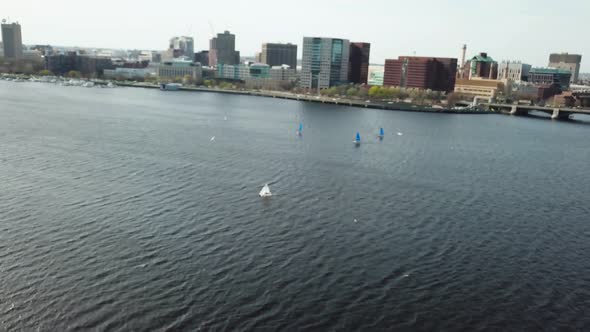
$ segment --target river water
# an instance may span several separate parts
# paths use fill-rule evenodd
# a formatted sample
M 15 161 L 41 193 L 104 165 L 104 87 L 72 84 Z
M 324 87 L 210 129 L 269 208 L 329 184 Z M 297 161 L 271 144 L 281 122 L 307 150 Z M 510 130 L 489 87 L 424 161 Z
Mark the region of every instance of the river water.
M 206 93 L 167 92 L 127 88 L 108 89 L 63 87 L 46 84 L 0 82 L 0 331 L 108 331 L 385 330 L 462 331 L 509 330 L 590 330 L 590 122 L 565 122 L 498 115 L 440 115 L 362 109 L 265 98 Z M 262 200 L 257 193 L 268 182 L 275 196 Z M 358 130 L 364 142 L 358 148 L 351 144 Z M 382 141 L 375 139 L 380 126 L 387 133 Z M 300 121 L 305 126 L 302 138 L 295 135 Z

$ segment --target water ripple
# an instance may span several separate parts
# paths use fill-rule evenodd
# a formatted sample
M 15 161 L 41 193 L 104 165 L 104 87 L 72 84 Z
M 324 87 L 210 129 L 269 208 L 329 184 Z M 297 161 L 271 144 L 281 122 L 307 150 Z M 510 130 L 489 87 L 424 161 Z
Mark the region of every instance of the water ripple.
M 491 330 L 589 330 L 590 261 L 587 257 L 590 207 L 583 201 L 590 193 L 587 179 L 590 154 L 584 141 L 587 125 L 496 116 L 465 116 L 401 113 L 212 94 L 168 93 L 139 89 L 69 90 L 64 87 L 23 83 L 23 89 L 2 89 L 11 83 L 0 81 L 0 137 L 0 183 L 0 331 L 51 331 L 338 330 L 486 331 Z M 360 130 L 364 138 L 381 126 L 405 132 L 403 137 L 389 137 L 354 148 L 350 143 L 352 133 Z M 267 182 L 275 194 L 270 200 L 259 200 L 258 189 Z M 307 124 L 304 138 L 292 134 L 299 121 Z

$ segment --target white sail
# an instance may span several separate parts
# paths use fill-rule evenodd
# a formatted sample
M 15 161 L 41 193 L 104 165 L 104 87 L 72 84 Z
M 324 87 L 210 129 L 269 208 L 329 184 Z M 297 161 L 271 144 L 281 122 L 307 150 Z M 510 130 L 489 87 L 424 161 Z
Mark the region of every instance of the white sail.
M 268 197 L 272 196 L 270 189 L 268 185 L 269 184 L 265 184 L 265 185 L 262 189 L 259 194 L 260 197 Z

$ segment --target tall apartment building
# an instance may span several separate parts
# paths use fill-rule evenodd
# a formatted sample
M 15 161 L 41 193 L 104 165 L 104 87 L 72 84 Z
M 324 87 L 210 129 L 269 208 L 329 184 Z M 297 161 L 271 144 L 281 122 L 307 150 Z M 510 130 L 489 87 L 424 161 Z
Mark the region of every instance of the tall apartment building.
M 266 43 L 262 45 L 262 49 L 259 61 L 266 64 L 270 66 L 278 66 L 287 65 L 291 68 L 296 69 L 297 65 L 297 45 L 292 44 L 288 43 L 287 44 L 275 43 Z
M 506 80 L 518 83 L 524 82 L 528 81 L 529 73 L 532 67 L 531 65 L 516 61 L 504 61 L 498 65 L 498 73 L 497 80 Z
M 357 84 L 367 84 L 369 72 L 370 44 L 371 43 L 355 42 L 350 43 L 349 60 L 349 69 L 348 78 L 349 82 Z
M 18 60 L 22 59 L 23 55 L 22 42 L 21 27 L 19 23 L 15 23 L 7 24 L 4 19 L 1 26 L 2 34 L 2 40 L 3 44 L 4 58 L 8 60 Z
M 558 69 L 567 70 L 571 72 L 571 83 L 577 83 L 579 78 L 582 55 L 563 53 L 559 54 L 550 54 L 549 63 L 549 67 Z
M 347 82 L 349 60 L 350 44 L 349 40 L 344 39 L 313 37 L 304 37 L 303 46 L 302 68 L 300 78 L 300 83 L 301 87 L 313 89 L 323 89 L 342 84 Z
M 235 50 L 235 35 L 230 33 L 229 31 L 226 31 L 222 34 L 217 34 L 217 36 L 210 40 L 209 61 L 209 66 L 214 67 L 218 64 L 229 65 L 240 64 L 240 53 Z
M 169 49 L 174 50 L 179 50 L 177 53 L 189 58 L 190 60 L 194 60 L 194 41 L 193 37 L 181 36 L 179 37 L 174 37 L 170 39 L 169 45 Z
M 457 72 L 457 66 L 458 60 L 453 58 L 417 57 L 411 56 L 402 56 L 397 59 L 389 59 L 385 61 L 385 67 L 383 85 L 388 86 L 395 86 L 405 88 L 412 88 L 429 89 L 437 91 L 442 91 L 449 92 L 454 91 Z

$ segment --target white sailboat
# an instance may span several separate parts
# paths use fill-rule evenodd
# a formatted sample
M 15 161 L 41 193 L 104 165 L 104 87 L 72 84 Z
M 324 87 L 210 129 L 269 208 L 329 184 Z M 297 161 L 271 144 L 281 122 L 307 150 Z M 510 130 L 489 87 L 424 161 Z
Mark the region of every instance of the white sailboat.
M 271 192 L 268 184 L 265 184 L 265 185 L 262 189 L 259 194 L 260 197 L 268 197 L 272 196 L 272 194 Z

